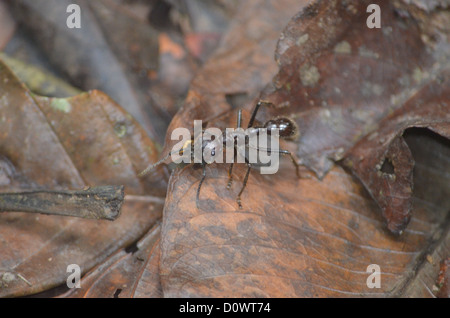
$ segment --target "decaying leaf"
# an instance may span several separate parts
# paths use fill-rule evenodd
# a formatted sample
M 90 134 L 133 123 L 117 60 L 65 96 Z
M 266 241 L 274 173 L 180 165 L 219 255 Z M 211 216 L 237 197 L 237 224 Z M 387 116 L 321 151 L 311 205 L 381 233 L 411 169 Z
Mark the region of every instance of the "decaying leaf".
M 441 262 L 440 267 L 439 276 L 437 280 L 436 284 L 438 288 L 438 297 L 446 298 L 450 298 L 449 282 L 450 278 L 450 268 L 449 270 L 450 262 L 450 258 L 446 258 Z
M 16 24 L 11 15 L 5 3 L 0 3 L 0 19 L 1 27 L 2 31 L 0 35 L 0 49 L 3 49 L 6 44 L 10 39 L 14 32 L 16 27 Z
M 157 158 L 156 148 L 136 122 L 106 95 L 96 91 L 65 99 L 39 97 L 32 94 L 19 81 L 4 64 L 0 62 L 0 151 L 2 155 L 0 175 L 0 189 L 7 192 L 23 189 L 81 189 L 86 186 L 124 184 L 126 193 L 136 195 L 125 200 L 120 218 L 113 222 L 5 212 L 0 214 L 0 296 L 21 296 L 40 292 L 64 283 L 67 278 L 66 268 L 70 264 L 78 264 L 84 273 L 117 250 L 129 246 L 149 230 L 161 216 L 165 186 L 165 175 L 163 170 L 155 170 L 152 177 L 145 180 L 137 177 L 137 173 L 149 162 Z
M 133 297 L 137 298 L 146 297 L 162 297 L 162 291 L 159 276 L 159 248 L 160 226 L 158 225 L 148 231 L 146 235 L 142 238 L 137 243 L 118 251 L 98 266 L 85 275 L 80 283 L 81 288 L 68 290 L 62 297 L 70 297 L 77 298 L 82 297 L 89 298 L 98 297 L 102 298 L 107 297 L 115 297 L 126 298 Z
M 166 155 L 177 141 L 171 141 L 171 132 L 177 127 L 193 128 L 193 120 L 202 120 L 205 125 L 210 121 L 227 112 L 234 107 L 250 109 L 262 88 L 267 84 L 276 72 L 276 65 L 273 60 L 273 53 L 277 40 L 282 29 L 292 15 L 293 10 L 299 10 L 310 2 L 289 0 L 261 2 L 253 0 L 240 3 L 237 9 L 237 15 L 222 38 L 221 44 L 193 79 L 187 96 L 183 106 L 171 121 L 166 136 L 165 145 L 162 156 Z
M 33 95 L 0 63 L 0 189 L 81 188 L 86 185 L 125 184 L 126 195 L 120 218 L 113 223 L 14 213 L 0 213 L 0 296 L 55 295 L 62 297 L 375 297 L 446 296 L 445 266 L 450 244 L 450 200 L 449 88 L 448 11 L 442 1 L 405 0 L 383 1 L 292 1 L 221 1 L 210 5 L 226 12 L 229 4 L 234 12 L 213 55 L 196 54 L 199 43 L 189 44 L 187 50 L 162 31 L 159 35 L 159 73 L 147 74 L 158 88 L 149 93 L 152 99 L 171 110 L 193 77 L 184 105 L 170 123 L 162 156 L 166 155 L 176 141 L 170 139 L 173 128 L 191 128 L 195 119 L 202 120 L 205 127 L 236 127 L 237 108 L 244 108 L 243 127 L 262 89 L 261 98 L 275 105 L 261 109 L 256 120 L 262 123 L 277 117 L 289 117 L 296 122 L 299 134 L 281 145 L 296 153 L 300 162 L 320 178 L 297 177 L 289 159 L 282 159 L 278 174 L 262 175 L 253 168 L 242 198 L 243 210 L 235 203 L 246 169 L 245 165 L 234 165 L 232 189 L 227 189 L 229 164 L 209 164 L 197 206 L 196 197 L 202 172 L 190 166 L 174 169 L 167 188 L 165 168 L 160 166 L 144 179 L 136 177 L 148 164 L 157 161 L 157 149 L 129 115 L 98 90 L 68 98 L 47 98 Z M 111 13 L 123 14 L 119 1 L 103 0 L 88 6 L 89 28 L 114 51 L 107 54 L 116 68 L 119 60 L 131 58 L 138 71 L 145 46 L 120 47 L 121 37 L 96 32 L 112 24 Z M 83 272 L 82 289 L 68 290 L 65 286 L 67 264 L 80 264 Z M 367 4 L 376 2 L 381 5 L 382 29 L 367 29 Z M 196 74 L 185 63 L 188 50 L 205 63 Z M 370 265 L 380 266 L 381 288 L 370 288 Z M 20 0 L 36 16 L 36 3 Z M 119 72 L 127 84 L 137 83 Z M 70 37 L 66 30 L 59 35 L 66 41 Z M 183 34 L 186 42 L 196 34 Z M 180 9 L 180 1 L 168 1 Z M 202 0 L 188 4 L 194 9 Z M 279 38 L 275 61 L 272 56 Z M 124 91 L 141 92 L 141 87 Z M 121 86 L 111 85 L 120 94 Z M 59 61 L 66 68 L 68 60 Z
M 449 195 L 449 175 L 434 174 L 430 180 L 430 161 L 444 169 L 449 169 L 448 147 L 439 144 L 432 138 L 425 138 L 428 145 L 427 161 L 420 157 L 416 166 L 416 181 L 435 188 L 444 185 L 440 191 L 428 191 L 427 187 L 417 189 L 412 199 L 414 212 L 410 224 L 401 237 L 394 237 L 386 231 L 375 204 L 361 185 L 344 170 L 336 166 L 320 181 L 315 178 L 298 180 L 288 159 L 276 174 L 263 176 L 256 171 L 252 171 L 243 199 L 243 210 L 237 209 L 235 197 L 240 188 L 245 169 L 242 165 L 236 168 L 232 190 L 226 190 L 228 165 L 209 165 L 198 208 L 194 196 L 202 173 L 198 169 L 195 173 L 188 167 L 174 173 L 171 177 L 162 226 L 160 271 L 164 295 L 168 297 L 391 297 L 406 296 L 415 292 L 431 296 L 428 292 L 437 277 L 437 271 L 427 271 L 433 281 L 428 286 L 412 278 L 426 260 L 425 256 L 439 246 L 442 254 L 448 253 L 449 238 L 447 213 L 450 207 L 450 202 L 442 200 Z M 381 288 L 368 288 L 367 281 L 370 274 L 366 268 L 371 264 L 378 264 L 381 270 Z
M 81 91 L 63 81 L 59 78 L 50 74 L 39 68 L 21 61 L 17 59 L 13 58 L 2 52 L 0 52 L 0 58 L 17 76 L 31 91 L 39 95 L 55 97 L 67 97 L 76 95 L 81 93 Z
M 34 40 L 45 53 L 47 58 L 63 72 L 77 87 L 87 90 L 94 88 L 102 90 L 117 102 L 136 119 L 153 139 L 160 142 L 170 119 L 164 108 L 150 100 L 146 90 L 149 84 L 145 80 L 148 72 L 156 70 L 158 61 L 158 33 L 147 24 L 137 23 L 131 18 L 117 10 L 117 6 L 104 3 L 108 1 L 95 1 L 94 5 L 89 1 L 43 0 L 32 1 L 26 0 L 10 1 L 12 10 L 15 16 L 32 35 Z M 76 4 L 81 6 L 82 31 L 68 28 L 66 23 L 67 15 L 67 7 L 71 4 Z M 149 103 L 154 107 L 147 107 Z
M 402 1 L 336 1 L 318 1 L 294 17 L 286 27 L 278 44 L 276 55 L 280 68 L 271 85 L 267 87 L 262 98 L 277 105 L 259 116 L 261 120 L 279 116 L 287 116 L 296 121 L 300 133 L 295 140 L 300 162 L 312 170 L 321 178 L 330 170 L 334 162 L 342 160 L 361 181 L 380 206 L 389 228 L 394 233 L 402 233 L 410 217 L 413 160 L 401 136 L 406 129 L 412 127 L 426 127 L 447 137 L 450 120 L 449 88 L 450 60 L 449 27 L 450 15 L 438 6 L 429 12 Z M 366 10 L 370 3 L 379 4 L 381 12 L 381 28 L 369 28 L 367 22 L 369 15 Z M 385 173 L 382 169 L 384 163 L 393 165 L 393 173 Z
M 386 2 L 380 1 L 385 31 L 367 29 L 366 1 L 317 1 L 294 18 L 286 28 L 278 44 L 277 58 L 281 70 L 261 98 L 274 103 L 276 107 L 263 109 L 258 117 L 260 123 L 272 118 L 285 116 L 296 120 L 300 133 L 295 140 L 300 162 L 314 171 L 321 179 L 297 179 L 289 162 L 285 162 L 276 175 L 262 176 L 253 170 L 243 197 L 243 210 L 238 210 L 235 199 L 245 173 L 244 167 L 235 168 L 233 189 L 227 190 L 228 166 L 223 164 L 208 165 L 198 208 L 195 199 L 202 172 L 186 167 L 173 173 L 170 181 L 162 228 L 160 273 L 164 295 L 170 297 L 214 297 L 405 296 L 416 294 L 435 296 L 428 292 L 434 282 L 421 283 L 415 277 L 423 274 L 423 262 L 430 251 L 448 252 L 448 221 L 446 216 L 450 207 L 448 174 L 437 175 L 430 167 L 439 167 L 437 171 L 448 171 L 448 145 L 434 142 L 435 136 L 424 139 L 413 150 L 401 137 L 409 127 L 426 127 L 446 137 L 448 115 L 446 72 L 448 62 L 445 49 L 446 40 L 437 29 L 425 27 L 399 9 Z M 195 119 L 202 119 L 229 127 L 228 119 L 236 117 L 236 113 L 225 113 L 228 107 L 219 107 L 224 102 L 211 103 L 215 86 L 206 67 L 196 78 L 209 80 L 204 89 L 194 80 L 187 103 L 171 124 L 171 128 L 184 127 Z M 378 216 L 372 187 L 360 182 L 334 163 L 363 151 L 363 146 L 371 147 L 367 155 L 383 178 L 381 184 L 387 193 L 377 198 L 390 222 L 388 228 L 393 232 L 405 231 L 401 237 L 394 237 L 385 231 L 382 216 Z M 383 281 L 380 288 L 369 289 L 367 268 L 372 263 L 381 267 Z M 434 32 L 439 36 L 425 46 L 423 36 Z M 437 270 L 427 270 L 426 275 L 437 278 Z M 418 185 L 414 191 L 411 181 L 413 172 Z M 354 174 L 364 181 L 364 175 L 354 168 Z M 446 13 L 437 11 L 434 16 L 445 17 Z M 223 95 L 216 94 L 217 101 L 223 100 Z M 411 224 L 404 230 L 408 218 Z M 410 216 L 410 205 L 414 213 Z

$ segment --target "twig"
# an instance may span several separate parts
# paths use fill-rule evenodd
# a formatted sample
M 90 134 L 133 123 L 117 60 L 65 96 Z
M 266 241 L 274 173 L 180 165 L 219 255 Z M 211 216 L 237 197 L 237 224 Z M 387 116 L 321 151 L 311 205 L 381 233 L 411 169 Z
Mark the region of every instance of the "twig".
M 124 198 L 124 186 L 101 186 L 99 187 L 87 188 L 83 190 L 67 191 L 57 191 L 47 190 L 26 192 L 14 193 L 0 193 L 0 212 L 26 212 L 56 215 L 72 216 L 81 218 L 114 220 L 120 215 L 120 211 Z

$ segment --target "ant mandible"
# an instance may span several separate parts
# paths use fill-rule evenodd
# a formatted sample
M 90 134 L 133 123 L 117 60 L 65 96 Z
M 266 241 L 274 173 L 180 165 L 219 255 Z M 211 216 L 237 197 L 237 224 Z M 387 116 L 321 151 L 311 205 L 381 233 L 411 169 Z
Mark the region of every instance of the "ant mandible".
M 264 101 L 259 101 L 256 105 L 252 113 L 247 129 L 253 128 L 257 129 L 264 128 L 269 132 L 273 129 L 278 129 L 279 136 L 283 138 L 288 138 L 294 136 L 296 133 L 296 126 L 290 119 L 282 117 L 269 120 L 261 126 L 254 126 L 256 116 L 260 108 L 263 104 L 267 104 L 271 105 L 272 103 Z M 202 140 L 202 153 L 204 153 L 205 149 L 208 149 L 211 156 L 215 156 L 215 150 L 227 145 L 227 138 L 233 138 L 233 147 L 236 147 L 235 140 L 237 138 L 239 133 L 235 132 L 234 134 L 230 135 L 224 132 L 221 139 L 207 140 Z M 195 139 L 193 138 L 185 143 L 181 149 L 170 153 L 156 163 L 150 165 L 138 175 L 142 176 L 146 174 L 151 170 L 165 161 L 167 158 L 178 151 L 181 156 L 187 148 L 191 147 L 191 154 L 193 154 L 193 150 Z M 245 156 L 245 162 L 247 166 L 247 170 L 244 178 L 242 187 L 236 199 L 236 201 L 240 209 L 242 209 L 241 196 L 246 187 L 251 169 L 252 167 L 259 168 L 259 163 L 249 163 L 247 156 Z M 202 169 L 202 177 L 197 188 L 196 199 L 196 205 L 199 206 L 200 191 L 206 177 L 206 165 L 208 164 L 202 156 L 202 161 L 200 165 Z M 300 179 L 299 166 L 292 153 L 287 150 L 280 149 L 278 150 L 269 150 L 265 149 L 265 151 L 272 152 L 276 152 L 283 155 L 289 155 L 296 169 L 296 174 Z M 230 189 L 233 181 L 232 174 L 234 163 L 231 163 L 228 172 L 228 180 L 227 189 Z M 242 128 L 242 110 L 239 110 L 237 118 L 237 128 Z M 249 147 L 247 138 L 246 140 L 246 147 Z M 259 151 L 262 149 L 255 148 Z

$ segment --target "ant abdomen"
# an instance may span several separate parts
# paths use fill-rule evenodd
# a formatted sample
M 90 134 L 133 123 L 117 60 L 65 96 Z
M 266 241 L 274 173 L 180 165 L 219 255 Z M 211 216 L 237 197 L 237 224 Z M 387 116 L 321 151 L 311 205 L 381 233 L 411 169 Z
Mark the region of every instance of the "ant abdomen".
M 296 133 L 296 127 L 295 125 L 290 119 L 286 118 L 276 118 L 278 119 L 273 119 L 268 121 L 264 124 L 264 128 L 266 128 L 269 133 L 271 129 L 278 129 L 279 131 L 279 135 L 282 137 L 286 138 L 294 136 Z

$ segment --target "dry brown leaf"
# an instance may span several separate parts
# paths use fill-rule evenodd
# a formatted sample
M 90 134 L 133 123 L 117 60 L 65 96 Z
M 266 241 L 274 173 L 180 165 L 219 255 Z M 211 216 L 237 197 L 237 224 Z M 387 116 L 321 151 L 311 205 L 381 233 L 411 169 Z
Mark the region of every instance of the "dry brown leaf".
M 250 109 L 262 88 L 266 85 L 278 70 L 272 56 L 280 33 L 292 15 L 292 11 L 298 11 L 311 1 L 296 1 L 290 0 L 261 2 L 256 0 L 252 0 L 239 3 L 236 16 L 223 36 L 220 45 L 192 80 L 191 86 L 183 106 L 170 122 L 162 156 L 166 155 L 177 141 L 171 141 L 171 132 L 177 127 L 193 128 L 193 120 L 202 120 L 205 124 L 235 107 Z
M 23 92 L 17 95 L 26 115 L 13 117 L 14 111 L 7 109 L 10 129 L 0 129 L 0 136 L 8 136 L 8 143 L 0 144 L 0 151 L 7 149 L 8 160 L 0 160 L 0 167 L 9 173 L 0 176 L 0 182 L 19 187 L 33 182 L 48 186 L 70 187 L 99 182 L 124 183 L 141 196 L 127 196 L 122 217 L 111 225 L 64 219 L 0 214 L 0 243 L 6 236 L 9 250 L 4 261 L 0 255 L 2 271 L 5 263 L 16 279 L 3 295 L 21 295 L 38 292 L 63 283 L 66 276 L 48 273 L 65 273 L 66 263 L 76 257 L 83 262 L 83 288 L 63 295 L 69 297 L 225 297 L 436 296 L 434 285 L 440 269 L 427 261 L 427 257 L 437 262 L 448 257 L 450 175 L 448 141 L 432 134 L 407 130 L 407 144 L 399 135 L 408 127 L 426 127 L 447 137 L 448 127 L 438 122 L 423 124 L 427 114 L 415 111 L 416 122 L 404 122 L 405 111 L 446 95 L 445 74 L 440 68 L 447 55 L 430 55 L 422 47 L 415 52 L 400 50 L 425 41 L 412 31 L 420 30 L 427 36 L 437 30 L 410 23 L 411 16 L 404 16 L 405 11 L 395 11 L 395 23 L 409 25 L 404 37 L 391 25 L 384 37 L 398 38 L 391 51 L 381 53 L 377 36 L 351 27 L 365 21 L 355 8 L 365 8 L 363 2 L 318 1 L 291 21 L 280 39 L 277 57 L 282 66 L 274 87 L 263 94 L 279 107 L 262 110 L 258 118 L 263 122 L 276 116 L 290 116 L 296 120 L 302 134 L 296 142 L 284 145 L 290 149 L 297 145 L 301 161 L 324 179 L 297 179 L 289 160 L 283 160 L 278 174 L 264 176 L 253 170 L 242 198 L 244 209 L 238 210 L 235 199 L 245 172 L 243 166 L 235 165 L 233 189 L 226 190 L 228 165 L 209 164 L 197 207 L 196 194 L 202 172 L 189 167 L 175 170 L 170 180 L 161 230 L 155 222 L 161 215 L 164 169 L 155 170 L 148 181 L 138 180 L 135 174 L 157 158 L 155 148 L 149 153 L 141 146 L 147 142 L 132 121 L 108 101 L 107 97 L 97 92 L 67 100 L 39 98 Z M 215 52 L 194 79 L 185 105 L 172 121 L 166 137 L 165 154 L 171 149 L 170 132 L 176 127 L 192 127 L 193 119 L 201 119 L 209 126 L 234 127 L 236 115 L 230 108 L 251 108 L 260 91 L 278 70 L 272 58 L 276 40 L 291 16 L 309 1 L 252 1 L 239 3 L 236 16 Z M 396 191 L 405 190 L 404 184 L 411 185 L 411 157 L 416 161 L 414 173 L 415 188 L 410 201 L 414 212 L 409 226 L 401 237 L 394 237 L 385 230 L 379 208 L 369 195 L 374 193 L 356 166 L 349 165 L 360 181 L 332 162 L 344 158 L 359 158 L 358 151 L 363 151 L 371 160 L 388 158 L 393 165 L 407 167 L 397 175 L 403 184 Z M 370 263 L 381 267 L 381 289 L 369 289 L 366 283 Z M 387 139 L 386 148 L 371 147 L 370 133 L 376 131 Z M 407 96 L 395 110 L 390 108 L 388 95 L 399 91 Z M 9 144 L 21 145 L 31 133 L 34 137 L 26 154 Z M 70 121 L 74 106 L 65 114 L 68 105 L 86 105 L 77 115 L 79 122 Z M 345 115 L 348 100 L 365 105 Z M 283 71 L 296 73 L 296 81 L 284 83 Z M 42 162 L 27 162 L 27 155 L 36 153 L 42 157 Z M 14 136 L 10 133 L 14 127 L 26 127 L 22 135 Z M 49 167 L 49 157 L 63 159 L 62 163 Z M 399 83 L 389 86 L 403 71 L 408 75 Z M 320 86 L 309 85 L 317 80 L 313 61 L 319 73 Z M 299 27 L 312 32 L 306 37 L 297 33 Z M 105 112 L 108 124 L 99 119 L 98 112 Z M 35 264 L 45 264 L 38 273 L 33 270 Z M 289 61 L 288 49 L 292 47 L 295 57 Z M 292 67 L 291 63 L 305 63 L 308 67 Z M 347 90 L 354 87 L 357 92 L 353 97 Z M 366 101 L 373 101 L 374 94 L 379 97 L 372 106 Z M 0 112 L 7 100 L 0 98 Z M 412 91 L 402 91 L 402 85 L 410 87 Z M 437 22 L 446 14 L 433 16 Z M 408 86 L 416 77 L 422 81 Z M 29 124 L 35 122 L 38 129 L 34 131 Z M 341 107 L 331 108 L 337 99 Z M 366 71 L 362 61 L 374 72 Z M 343 140 L 336 130 L 345 132 Z M 31 288 L 22 277 L 33 282 Z M 21 239 L 10 239 L 16 233 Z M 245 111 L 244 124 L 249 119 Z M 402 225 L 405 219 L 395 220 Z M 437 47 L 435 52 L 446 52 Z
M 83 0 L 23 0 L 9 2 L 15 17 L 27 31 L 49 60 L 66 76 L 70 79 L 71 83 L 84 90 L 95 88 L 102 90 L 118 103 L 135 118 L 155 141 L 162 142 L 170 117 L 164 106 L 153 102 L 148 93 L 149 81 L 147 77 L 147 72 L 157 71 L 158 61 L 158 33 L 148 24 L 137 21 L 122 11 L 120 7 L 106 0 L 92 2 Z M 82 31 L 68 28 L 66 23 L 67 15 L 67 7 L 71 4 L 77 4 L 81 7 Z
M 164 297 L 257 297 L 404 296 L 427 293 L 431 286 L 418 282 L 426 255 L 431 251 L 448 252 L 448 221 L 446 216 L 450 207 L 448 174 L 437 175 L 429 167 L 437 165 L 439 171 L 448 171 L 448 144 L 437 140 L 435 135 L 422 141 L 431 146 L 425 149 L 421 143 L 413 149 L 412 156 L 416 159 L 415 180 L 419 185 L 410 199 L 414 212 L 409 226 L 400 238 L 393 237 L 385 230 L 379 208 L 361 184 L 344 169 L 333 165 L 334 160 L 339 160 L 360 140 L 383 125 L 387 114 L 391 111 L 390 132 L 398 119 L 401 123 L 403 110 L 407 116 L 411 94 L 398 105 L 398 114 L 392 111 L 389 97 L 414 80 L 414 70 L 429 70 L 430 79 L 424 77 L 408 88 L 426 94 L 428 85 L 435 94 L 430 99 L 442 100 L 448 85 L 436 90 L 436 83 L 445 83 L 445 72 L 438 67 L 447 65 L 445 54 L 432 57 L 419 45 L 423 40 L 414 33 L 419 28 L 403 17 L 392 18 L 398 11 L 386 10 L 387 2 L 381 1 L 383 10 L 388 14 L 381 23 L 391 23 L 385 42 L 379 40 L 380 34 L 366 32 L 366 2 L 346 1 L 318 1 L 293 19 L 280 39 L 277 57 L 282 67 L 263 97 L 278 106 L 262 111 L 258 118 L 262 122 L 275 117 L 286 116 L 295 119 L 302 134 L 296 143 L 301 161 L 324 179 L 296 179 L 293 167 L 287 161 L 276 175 L 262 176 L 253 171 L 243 197 L 243 210 L 238 209 L 235 201 L 244 173 L 244 167 L 235 169 L 233 190 L 226 190 L 228 165 L 208 164 L 198 207 L 195 199 L 202 172 L 188 167 L 175 171 L 170 181 L 162 228 L 160 273 Z M 254 84 L 238 66 L 213 77 L 213 71 L 221 70 L 220 58 L 239 55 L 245 46 L 241 45 L 229 55 L 216 54 L 194 80 L 186 104 L 172 122 L 169 129 L 191 125 L 194 119 L 206 120 L 209 126 L 229 127 L 230 120 L 236 118 L 236 113 L 225 113 L 230 107 L 224 103 L 224 95 L 234 93 L 230 75 L 235 71 L 242 73 L 235 88 Z M 387 153 L 394 163 L 404 166 L 405 180 L 412 174 L 410 149 L 401 138 L 391 144 L 391 153 Z M 427 127 L 441 133 L 447 131 L 440 123 L 445 122 L 447 113 L 438 111 L 442 118 L 427 124 L 402 122 L 392 137 L 409 127 Z M 378 264 L 383 272 L 381 289 L 370 289 L 366 283 L 369 274 L 366 270 L 370 264 Z M 447 107 L 445 102 L 433 106 L 438 109 Z M 166 154 L 172 145 L 166 137 Z M 394 84 L 405 73 L 409 77 Z M 429 270 L 426 275 L 437 275 L 437 271 Z M 422 117 L 423 113 L 413 112 L 413 116 Z M 418 52 L 404 47 L 419 47 Z M 360 22 L 365 28 L 355 28 Z M 438 46 L 437 52 L 444 53 Z
M 300 162 L 315 172 L 321 179 L 337 160 L 345 159 L 345 163 L 361 181 L 380 206 L 389 228 L 393 233 L 401 234 L 409 222 L 411 205 L 413 159 L 401 136 L 406 129 L 412 127 L 426 127 L 449 138 L 450 107 L 448 103 L 450 64 L 448 28 L 450 17 L 447 11 L 438 7 L 426 13 L 415 5 L 397 1 L 318 1 L 295 16 L 285 28 L 278 44 L 276 56 L 280 69 L 272 84 L 266 88 L 262 98 L 276 105 L 258 117 L 263 121 L 276 116 L 286 116 L 292 118 L 298 125 L 299 134 L 296 138 L 297 152 Z M 365 10 L 372 2 L 380 6 L 381 28 L 371 29 L 365 24 L 370 14 Z M 383 168 L 385 161 L 394 171 L 386 173 Z
M 71 264 L 78 264 L 84 273 L 117 250 L 133 243 L 151 228 L 161 216 L 166 183 L 164 170 L 154 170 L 152 176 L 146 180 L 137 177 L 137 173 L 158 156 L 155 146 L 131 117 L 103 93 L 96 91 L 65 99 L 51 99 L 34 96 L 19 81 L 4 64 L 0 63 L 0 152 L 2 156 L 0 184 L 2 191 L 43 188 L 49 189 L 66 188 L 74 189 L 88 186 L 111 184 L 125 185 L 126 193 L 139 195 L 125 201 L 120 218 L 114 222 L 77 219 L 53 216 L 39 216 L 22 213 L 0 213 L 0 266 L 1 296 L 22 296 L 40 292 L 64 283 L 67 277 L 66 267 Z
M 441 200 L 449 195 L 449 175 L 436 173 L 441 169 L 449 169 L 449 147 L 429 137 L 421 141 L 428 145 L 427 152 L 419 148 L 422 158 L 418 156 L 415 177 L 420 184 L 413 197 L 413 215 L 409 226 L 401 237 L 395 238 L 386 231 L 376 205 L 358 181 L 341 168 L 335 167 L 320 181 L 316 179 L 297 179 L 292 165 L 286 159 L 278 174 L 263 176 L 253 170 L 243 197 L 243 210 L 238 210 L 234 199 L 240 188 L 245 167 L 235 168 L 235 182 L 230 192 L 226 190 L 228 165 L 209 165 L 200 197 L 200 206 L 196 206 L 195 196 L 201 174 L 188 167 L 177 171 L 171 176 L 162 227 L 160 272 L 164 296 L 169 297 L 369 297 L 407 296 L 416 293 L 429 296 L 430 286 L 413 278 L 422 265 L 426 255 L 439 247 L 444 255 L 448 252 L 449 237 L 448 233 L 449 223 L 446 219 L 450 204 Z M 378 264 L 381 270 L 381 288 L 370 289 L 366 284 L 369 275 L 366 271 L 369 264 Z M 437 277 L 437 271 L 429 271 L 427 275 Z M 429 187 L 440 191 L 429 191 Z
M 85 275 L 80 282 L 81 288 L 77 289 L 72 289 L 61 296 L 76 298 L 82 297 L 89 298 L 102 298 L 109 297 L 126 298 L 133 297 L 137 298 L 148 297 L 162 297 L 162 292 L 159 275 L 159 248 L 160 228 L 159 224 L 148 231 L 137 243 L 118 251 L 98 266 Z

